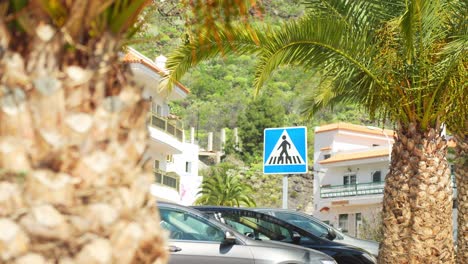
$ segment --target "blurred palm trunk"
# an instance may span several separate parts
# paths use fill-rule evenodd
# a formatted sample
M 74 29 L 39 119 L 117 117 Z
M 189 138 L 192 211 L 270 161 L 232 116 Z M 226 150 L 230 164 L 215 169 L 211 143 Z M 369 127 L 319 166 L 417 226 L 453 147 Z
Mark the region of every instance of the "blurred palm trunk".
M 62 27 L 51 26 L 50 20 L 35 16 L 36 24 L 22 32 L 7 19 L 15 16 L 0 16 L 0 231 L 0 263 L 46 263 L 165 263 L 167 256 L 164 239 L 157 220 L 158 216 L 154 200 L 149 193 L 149 187 L 153 180 L 151 169 L 143 166 L 148 137 L 145 122 L 149 104 L 141 97 L 141 89 L 130 85 L 129 75 L 119 61 L 118 53 L 121 49 L 122 37 L 108 33 L 93 36 L 75 33 L 86 26 L 83 18 L 93 11 L 90 4 L 85 8 L 89 1 L 75 1 L 69 11 L 70 16 Z M 31 11 L 38 7 L 30 4 Z
M 455 168 L 455 173 L 457 189 L 457 203 L 458 217 L 457 221 L 458 225 L 457 242 L 457 263 L 460 264 L 468 263 L 468 161 L 467 157 L 468 153 L 468 135 L 456 135 L 456 145 L 455 149 L 456 153 Z

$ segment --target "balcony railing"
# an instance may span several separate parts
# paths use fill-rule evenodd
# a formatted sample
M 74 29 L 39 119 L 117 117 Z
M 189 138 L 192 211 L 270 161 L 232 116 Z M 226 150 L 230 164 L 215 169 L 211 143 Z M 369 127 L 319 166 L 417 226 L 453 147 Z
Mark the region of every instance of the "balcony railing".
M 158 184 L 163 185 L 174 189 L 178 192 L 179 192 L 180 180 L 180 176 L 172 172 L 166 172 L 159 169 L 154 169 L 154 173 L 157 185 Z
M 344 197 L 349 196 L 362 196 L 367 195 L 382 194 L 384 189 L 384 181 L 380 181 L 382 182 L 377 182 L 363 183 L 344 185 L 330 186 L 321 186 L 320 193 L 320 197 L 323 198 Z
M 172 135 L 176 137 L 178 140 L 183 141 L 183 127 L 181 123 L 181 122 L 174 120 L 170 120 L 155 113 L 151 113 L 151 118 L 150 122 L 151 126 L 152 126 Z

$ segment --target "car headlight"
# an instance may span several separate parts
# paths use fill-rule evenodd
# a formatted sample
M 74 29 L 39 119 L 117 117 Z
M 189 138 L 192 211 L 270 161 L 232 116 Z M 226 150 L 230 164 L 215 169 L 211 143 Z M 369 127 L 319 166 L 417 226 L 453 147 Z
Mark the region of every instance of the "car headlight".
M 323 264 L 335 264 L 337 263 L 333 260 L 320 260 L 320 263 Z
M 377 263 L 377 261 L 376 257 L 375 257 L 372 255 L 367 253 L 363 253 L 362 256 L 373 263 Z

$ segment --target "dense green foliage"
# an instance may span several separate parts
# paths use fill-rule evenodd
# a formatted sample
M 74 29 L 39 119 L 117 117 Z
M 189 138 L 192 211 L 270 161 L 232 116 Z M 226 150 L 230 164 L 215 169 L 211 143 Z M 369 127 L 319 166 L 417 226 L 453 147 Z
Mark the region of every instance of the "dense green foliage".
M 202 142 L 206 140 L 206 131 L 218 131 L 222 128 L 242 127 L 239 133 L 243 142 L 248 142 L 242 149 L 247 152 L 239 154 L 247 162 L 261 158 L 258 154 L 261 153 L 263 137 L 262 132 L 264 128 L 280 125 L 290 126 L 297 125 L 305 125 L 309 127 L 309 153 L 313 154 L 313 126 L 334 122 L 343 121 L 354 123 L 372 124 L 365 115 L 355 104 L 339 105 L 333 110 L 322 110 L 309 120 L 303 118 L 300 113 L 301 106 L 304 96 L 310 89 L 318 84 L 320 76 L 304 70 L 299 70 L 287 67 L 282 68 L 273 74 L 262 93 L 269 94 L 275 102 L 274 106 L 281 111 L 272 111 L 275 115 L 275 121 L 265 122 L 269 117 L 266 112 L 272 108 L 262 103 L 272 104 L 260 95 L 256 98 L 253 86 L 255 59 L 254 55 L 241 55 L 239 56 L 227 56 L 202 63 L 185 75 L 182 81 L 192 91 L 188 98 L 180 102 L 172 103 L 171 112 L 183 118 L 186 128 L 193 127 L 197 129 L 198 140 Z M 141 36 L 144 41 L 138 41 L 133 45 L 139 50 L 150 58 L 154 58 L 161 54 L 167 54 L 183 41 L 185 32 L 183 17 L 179 15 L 183 7 L 169 3 L 160 7 L 158 11 L 149 16 L 145 31 Z M 270 23 L 273 28 L 278 28 L 281 21 L 297 17 L 303 13 L 304 9 L 300 1 L 269 0 L 264 2 L 264 21 Z M 251 107 L 263 110 L 256 113 Z
M 265 93 L 260 96 L 256 100 L 252 100 L 247 104 L 247 108 L 243 115 L 240 116 L 238 120 L 238 124 L 240 131 L 240 138 L 242 143 L 241 148 L 242 148 L 241 155 L 244 161 L 251 162 L 261 159 L 263 147 L 263 133 L 264 129 L 274 127 L 280 127 L 284 125 L 285 117 L 285 111 L 284 107 L 277 98 L 278 93 Z

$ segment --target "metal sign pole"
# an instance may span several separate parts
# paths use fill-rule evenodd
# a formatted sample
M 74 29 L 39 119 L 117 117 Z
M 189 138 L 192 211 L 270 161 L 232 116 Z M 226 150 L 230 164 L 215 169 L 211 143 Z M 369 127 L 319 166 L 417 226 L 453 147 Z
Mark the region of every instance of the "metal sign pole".
M 288 209 L 288 175 L 284 174 L 286 175 L 283 175 L 283 189 L 282 204 L 282 208 L 284 209 Z

